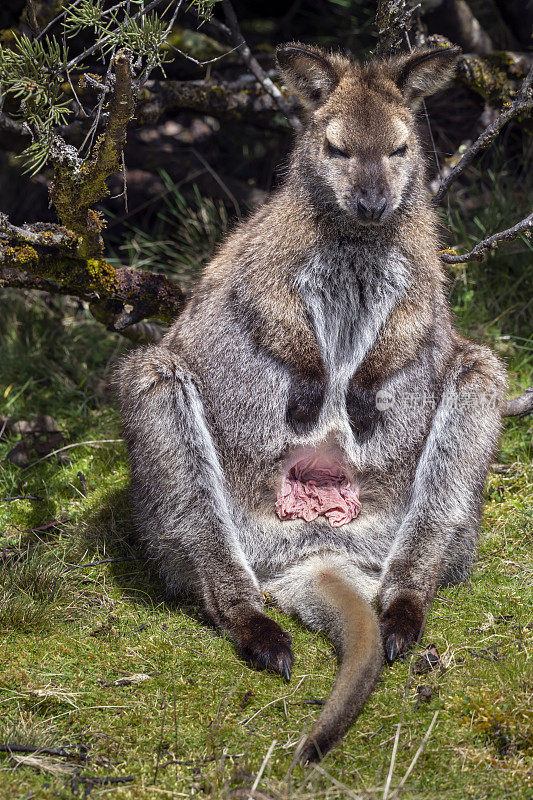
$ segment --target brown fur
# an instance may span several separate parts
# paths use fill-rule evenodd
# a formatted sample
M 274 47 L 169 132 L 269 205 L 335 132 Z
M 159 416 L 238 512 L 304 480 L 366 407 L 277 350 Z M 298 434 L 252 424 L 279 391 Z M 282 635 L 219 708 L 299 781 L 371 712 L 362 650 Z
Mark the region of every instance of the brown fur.
M 317 577 L 317 593 L 322 595 L 323 601 L 334 609 L 340 620 L 342 629 L 339 647 L 340 667 L 335 684 L 317 721 L 299 751 L 299 758 L 302 763 L 318 760 L 334 746 L 344 734 L 366 703 L 382 671 L 383 659 L 379 628 L 376 616 L 371 607 L 332 570 L 322 570 Z

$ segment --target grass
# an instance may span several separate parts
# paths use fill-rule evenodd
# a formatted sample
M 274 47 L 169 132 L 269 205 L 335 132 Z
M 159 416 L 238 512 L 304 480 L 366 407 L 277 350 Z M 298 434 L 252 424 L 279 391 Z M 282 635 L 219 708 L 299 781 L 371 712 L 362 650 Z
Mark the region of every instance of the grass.
M 333 681 L 336 663 L 329 642 L 271 608 L 269 612 L 293 635 L 296 662 L 291 684 L 251 670 L 238 658 L 230 642 L 205 624 L 194 604 L 168 607 L 160 588 L 132 545 L 126 455 L 121 441 L 69 448 L 67 464 L 52 456 L 21 470 L 4 459 L 18 438 L 11 436 L 0 441 L 0 498 L 28 495 L 42 499 L 0 501 L 0 554 L 2 573 L 0 592 L 0 742 L 68 752 L 69 757 L 45 752 L 28 755 L 0 753 L 0 798 L 58 798 L 110 796 L 116 798 L 202 797 L 223 798 L 381 798 L 392 766 L 389 799 L 395 793 L 433 721 L 425 748 L 399 792 L 399 798 L 422 800 L 441 796 L 451 800 L 530 797 L 533 762 L 532 583 L 530 574 L 533 494 L 531 431 L 526 419 L 507 422 L 498 459 L 502 466 L 490 475 L 479 556 L 471 581 L 462 586 L 441 591 L 433 605 L 422 646 L 434 643 L 441 656 L 440 666 L 423 675 L 415 673 L 416 654 L 387 671 L 364 712 L 341 746 L 317 768 L 292 767 L 292 753 L 301 734 L 309 729 Z M 22 299 L 14 294 L 0 300 L 0 414 L 23 420 L 44 412 L 56 418 L 69 443 L 120 439 L 119 419 L 104 388 L 107 366 L 126 345 L 103 330 L 77 304 L 63 300 Z M 498 292 L 509 287 L 518 257 L 500 255 L 483 264 L 464 267 L 452 274 L 452 300 L 462 328 L 491 343 L 508 359 L 514 392 L 531 382 L 531 346 L 525 342 L 527 295 L 522 288 L 503 302 L 516 308 L 497 320 Z M 473 229 L 455 228 L 455 240 L 467 243 Z M 519 256 L 523 270 L 532 269 L 525 255 Z
M 222 201 L 215 201 L 210 198 L 201 196 L 197 186 L 193 186 L 192 197 L 186 198 L 165 171 L 161 170 L 159 174 L 165 188 L 159 207 L 149 231 L 129 223 L 125 231 L 121 229 L 108 235 L 108 243 L 111 247 L 111 263 L 139 268 L 148 268 L 154 271 L 162 271 L 186 290 L 190 287 L 201 268 L 212 256 L 221 237 L 229 228 L 228 212 Z

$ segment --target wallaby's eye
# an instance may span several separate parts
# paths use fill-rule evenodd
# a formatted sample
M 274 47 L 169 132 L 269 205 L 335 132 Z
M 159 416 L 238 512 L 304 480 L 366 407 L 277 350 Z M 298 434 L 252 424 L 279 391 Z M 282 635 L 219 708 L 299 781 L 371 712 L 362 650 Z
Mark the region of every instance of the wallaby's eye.
M 400 157 L 405 155 L 407 151 L 407 144 L 404 144 L 390 154 L 390 157 L 399 156 L 401 156 Z
M 349 157 L 347 153 L 340 149 L 336 147 L 326 138 L 326 149 L 329 156 L 335 158 L 343 158 L 345 159 Z

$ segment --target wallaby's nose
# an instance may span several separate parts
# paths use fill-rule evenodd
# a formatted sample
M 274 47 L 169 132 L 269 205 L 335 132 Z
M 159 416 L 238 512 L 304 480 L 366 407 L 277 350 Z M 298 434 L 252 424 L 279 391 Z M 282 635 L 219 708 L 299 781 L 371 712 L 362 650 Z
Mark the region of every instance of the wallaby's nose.
M 373 200 L 367 198 L 359 197 L 357 204 L 357 210 L 361 219 L 367 221 L 379 221 L 385 209 L 387 202 L 385 198 L 381 198 Z

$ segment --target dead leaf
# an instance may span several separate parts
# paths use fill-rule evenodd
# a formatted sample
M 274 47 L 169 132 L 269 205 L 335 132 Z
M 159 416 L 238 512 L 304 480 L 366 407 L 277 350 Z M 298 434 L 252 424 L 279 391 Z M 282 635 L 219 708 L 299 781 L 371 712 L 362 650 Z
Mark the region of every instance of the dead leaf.
M 441 666 L 441 660 L 440 655 L 435 645 L 436 644 L 431 644 L 426 650 L 421 653 L 414 663 L 413 668 L 413 672 L 416 674 L 424 674 Z
M 7 420 L 7 430 L 13 435 L 21 435 L 23 436 L 32 433 L 32 425 L 29 421 L 25 420 Z
M 33 445 L 35 450 L 39 456 L 47 455 L 63 446 L 65 444 L 66 440 L 62 433 L 58 432 L 54 432 L 54 433 L 40 434 L 35 437 Z
M 112 685 L 119 686 L 138 684 L 140 684 L 147 680 L 151 679 L 151 675 L 144 673 L 137 673 L 115 680 Z
M 427 685 L 419 685 L 417 688 L 417 699 L 415 704 L 415 708 L 419 707 L 421 703 L 429 701 L 433 695 L 434 691 L 433 688 Z
M 31 457 L 31 443 L 24 440 L 17 443 L 17 445 L 7 454 L 6 459 L 16 466 L 21 468 L 25 467 L 30 463 Z
M 34 433 L 61 433 L 60 428 L 56 420 L 48 414 L 44 414 L 42 415 L 38 415 L 32 422 L 32 428 Z
M 30 690 L 30 695 L 43 700 L 50 699 L 54 700 L 57 702 L 67 704 L 75 708 L 79 708 L 73 698 L 77 695 L 76 694 L 58 689 L 48 687 L 46 688 L 34 689 Z
M 7 430 L 10 435 L 17 435 L 23 437 L 7 455 L 7 459 L 17 466 L 23 468 L 29 465 L 34 453 L 41 457 L 46 456 L 62 447 L 66 442 L 66 437 L 60 430 L 58 423 L 54 418 L 44 413 L 34 418 L 31 422 L 27 420 L 18 420 L 3 417 L 0 430 Z M 58 460 L 62 463 L 68 463 L 68 455 L 59 453 Z
M 254 692 L 250 690 L 246 690 L 248 691 L 245 691 L 239 704 L 239 707 L 242 709 L 246 708 L 254 697 Z
M 97 637 L 117 632 L 112 624 L 108 622 L 109 623 L 104 623 L 92 630 L 88 635 L 92 637 Z

